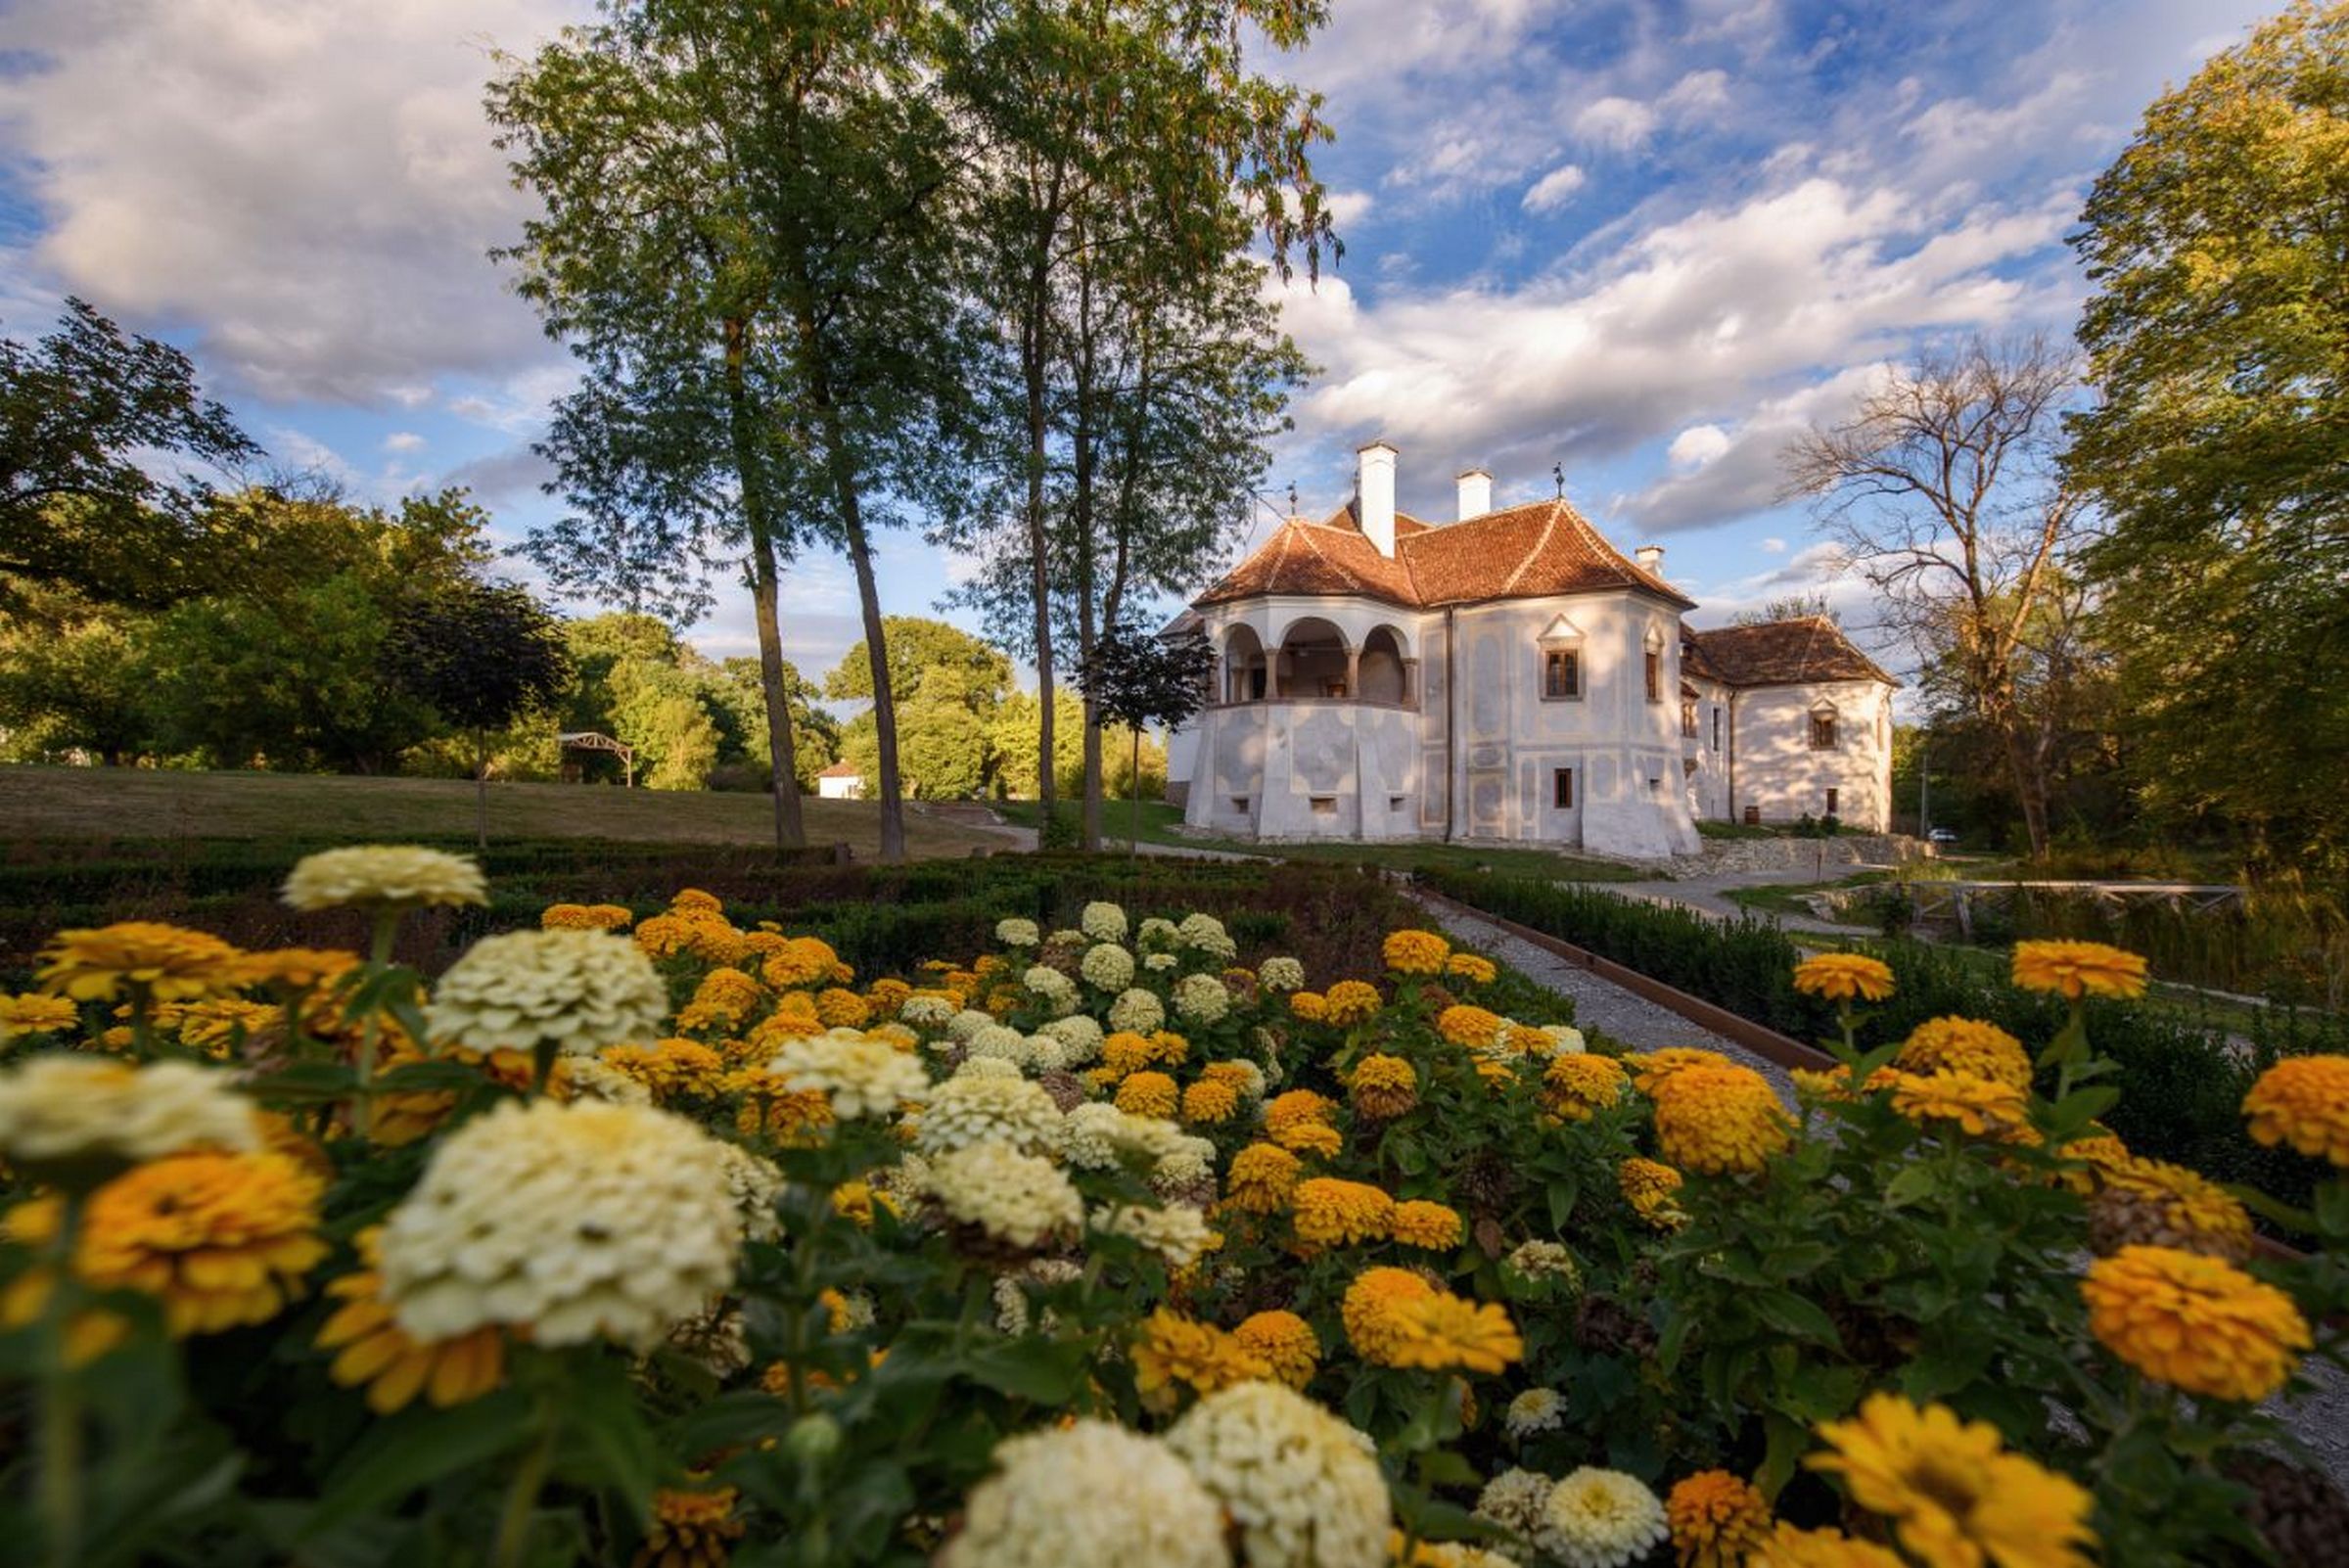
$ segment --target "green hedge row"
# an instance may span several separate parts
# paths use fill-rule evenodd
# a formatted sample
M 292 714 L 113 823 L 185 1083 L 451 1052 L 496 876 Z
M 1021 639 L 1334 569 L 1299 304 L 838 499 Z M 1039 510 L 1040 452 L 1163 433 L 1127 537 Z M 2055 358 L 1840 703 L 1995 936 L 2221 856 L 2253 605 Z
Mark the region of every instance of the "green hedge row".
M 2123 1097 L 2104 1120 L 2136 1152 L 2192 1167 L 2217 1180 L 2242 1182 L 2296 1204 L 2306 1204 L 2316 1173 L 2311 1163 L 2287 1150 L 2264 1149 L 2245 1135 L 2238 1106 L 2251 1082 L 2279 1057 L 2314 1051 L 2349 1051 L 2349 1019 L 2274 1009 L 2254 1016 L 2248 1038 L 2164 1005 L 2093 1000 L 2088 1013 L 2092 1041 L 2122 1067 Z M 1793 991 L 1791 972 L 1805 951 L 1775 925 L 1751 915 L 1727 922 L 1590 889 L 1518 877 L 1444 870 L 1421 879 L 1451 898 L 1575 944 L 1800 1040 L 1821 1041 L 1832 1033 L 1832 1007 Z M 1928 1018 L 1958 1014 L 1993 1022 L 2034 1046 L 2052 1038 L 2068 1011 L 2060 999 L 2016 989 L 1979 951 L 1909 941 L 1869 941 L 1853 945 L 1885 959 L 1897 977 L 1895 997 L 1868 1010 L 1868 1038 L 1898 1038 Z

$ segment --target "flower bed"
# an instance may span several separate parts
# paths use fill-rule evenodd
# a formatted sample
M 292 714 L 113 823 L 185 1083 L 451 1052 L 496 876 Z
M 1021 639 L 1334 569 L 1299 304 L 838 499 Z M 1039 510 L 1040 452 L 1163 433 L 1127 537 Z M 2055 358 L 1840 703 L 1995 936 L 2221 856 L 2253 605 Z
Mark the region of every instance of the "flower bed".
M 478 869 L 437 852 L 354 850 L 307 859 L 286 885 L 289 902 L 355 911 L 367 950 L 242 949 L 204 932 L 147 923 L 62 932 L 43 949 L 34 992 L 0 998 L 0 1149 L 10 1183 L 0 1223 L 0 1363 L 29 1396 L 12 1473 L 34 1544 L 56 1561 L 1123 1564 L 1945 1564 L 2212 1563 L 2338 1548 L 2340 1500 L 2260 1403 L 2339 1355 L 2349 1183 L 2320 1184 L 2306 1261 L 2261 1261 L 2241 1203 L 2188 1172 L 2133 1155 L 2097 1123 L 2119 1099 L 2082 1001 L 2142 987 L 2142 964 L 2092 945 L 2018 950 L 2015 980 L 2055 998 L 2056 1026 L 2030 1047 L 1991 1022 L 1952 1017 L 1885 1035 L 1896 976 L 1861 954 L 1811 959 L 1785 978 L 1833 1021 L 1843 1066 L 1807 1076 L 1791 1113 L 1750 1070 L 1694 1048 L 1618 1057 L 1565 1025 L 1513 1017 L 1497 966 L 1423 930 L 1386 934 L 1376 974 L 1337 975 L 1275 953 L 1247 966 L 1224 919 L 1090 901 L 1063 929 L 1007 911 L 982 943 L 892 975 L 857 975 L 834 945 L 684 890 L 655 912 L 583 899 L 545 907 L 537 929 L 483 938 L 433 981 L 389 961 L 403 923 L 490 897 Z M 2326 1170 L 2349 1162 L 2349 1060 L 2307 1056 L 2271 1069 L 2246 1097 L 2248 1136 Z

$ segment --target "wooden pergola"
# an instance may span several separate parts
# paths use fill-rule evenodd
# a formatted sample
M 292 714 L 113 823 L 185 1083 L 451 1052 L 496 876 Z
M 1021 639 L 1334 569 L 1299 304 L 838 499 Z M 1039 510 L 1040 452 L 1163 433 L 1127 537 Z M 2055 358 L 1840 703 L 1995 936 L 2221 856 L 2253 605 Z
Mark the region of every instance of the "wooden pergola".
M 623 787 L 633 787 L 633 747 L 607 735 L 592 731 L 560 732 L 558 739 L 561 749 L 598 751 L 618 756 L 623 763 Z

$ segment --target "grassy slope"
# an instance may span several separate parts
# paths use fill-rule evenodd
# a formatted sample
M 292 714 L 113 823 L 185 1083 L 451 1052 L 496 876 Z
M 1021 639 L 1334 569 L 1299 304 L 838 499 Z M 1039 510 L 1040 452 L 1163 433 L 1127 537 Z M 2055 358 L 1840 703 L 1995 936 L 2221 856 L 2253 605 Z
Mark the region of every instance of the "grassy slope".
M 344 840 L 469 837 L 475 825 L 474 786 L 461 780 L 0 765 L 0 844 L 71 839 L 266 839 Z M 491 838 L 596 838 L 639 843 L 758 844 L 771 840 L 771 804 L 764 795 L 633 790 L 580 785 L 493 783 L 489 789 L 488 827 Z M 805 800 L 806 838 L 813 845 L 847 842 L 862 859 L 878 853 L 878 815 L 874 802 Z M 975 848 L 1006 849 L 1005 837 L 932 817 L 916 803 L 908 806 L 908 849 L 916 857 L 962 856 Z
M 1405 870 L 1423 866 L 1493 870 L 1513 874 L 1590 882 L 1635 881 L 1645 873 L 1621 863 L 1548 851 L 1451 846 L 1439 843 L 1365 844 L 1347 842 L 1265 845 L 1249 841 L 1197 836 L 1174 831 L 1182 812 L 1162 802 L 1143 802 L 1140 836 L 1142 843 L 1220 850 L 1295 860 L 1375 865 Z M 1123 847 L 1128 843 L 1132 805 L 1116 800 L 1106 804 L 1103 825 L 1105 847 Z M 997 808 L 1008 820 L 1034 828 L 1041 820 L 1037 804 L 1032 801 L 999 802 Z M 1060 814 L 1073 821 L 1075 807 L 1063 803 Z

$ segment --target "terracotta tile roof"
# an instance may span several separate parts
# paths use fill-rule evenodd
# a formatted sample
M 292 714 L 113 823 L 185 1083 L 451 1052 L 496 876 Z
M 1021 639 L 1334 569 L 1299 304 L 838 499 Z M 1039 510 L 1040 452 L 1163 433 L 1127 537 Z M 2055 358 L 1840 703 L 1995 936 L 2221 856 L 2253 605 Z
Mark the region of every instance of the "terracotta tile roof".
M 1683 675 L 1728 685 L 1727 677 L 1706 654 L 1693 629 L 1683 624 L 1681 628 L 1681 668 Z
M 1267 541 L 1193 602 L 1204 605 L 1267 595 L 1357 595 L 1421 608 L 1629 588 L 1655 594 L 1686 609 L 1694 602 L 1615 550 L 1571 504 L 1559 498 L 1499 510 L 1460 523 L 1434 526 L 1398 513 L 1396 559 L 1382 557 L 1357 525 L 1350 506 L 1318 524 L 1290 518 Z
M 1703 630 L 1684 630 L 1684 648 L 1693 646 L 1717 675 L 1730 685 L 1741 687 L 1794 684 L 1835 680 L 1872 680 L 1896 686 L 1900 683 L 1853 645 L 1832 622 L 1817 616 L 1786 621 Z
M 856 766 L 846 761 L 837 761 L 821 771 L 818 776 L 825 778 L 852 778 L 860 776 L 860 771 Z

